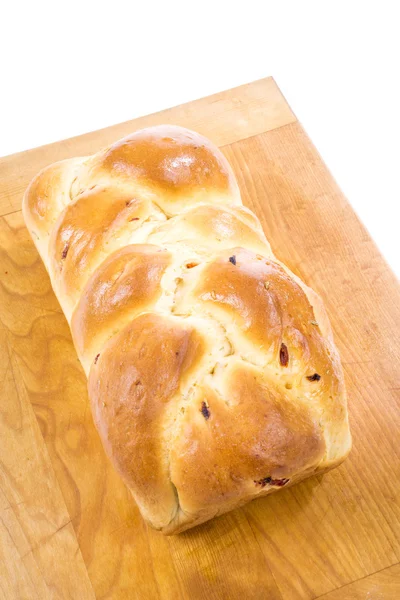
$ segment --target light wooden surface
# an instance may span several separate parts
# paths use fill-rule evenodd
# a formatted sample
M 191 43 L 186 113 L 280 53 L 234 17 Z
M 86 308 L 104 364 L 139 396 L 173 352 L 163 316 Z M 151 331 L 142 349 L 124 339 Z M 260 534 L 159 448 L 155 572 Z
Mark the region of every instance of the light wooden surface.
M 396 600 L 400 598 L 400 565 L 398 564 L 368 576 L 348 585 L 342 587 L 327 594 L 320 597 L 321 600 Z
M 296 119 L 287 103 L 283 101 L 281 93 L 272 78 L 262 80 L 169 109 L 87 134 L 6 157 L 0 159 L 1 184 L 0 189 L 0 216 L 20 209 L 22 195 L 30 181 L 39 170 L 53 162 L 67 158 L 92 154 L 101 148 L 141 128 L 166 123 L 179 124 L 193 129 L 212 139 L 220 147 L 295 121 Z
M 280 600 L 324 598 L 328 600 L 389 599 L 400 597 L 400 413 L 399 409 L 400 301 L 399 285 L 345 199 L 271 78 L 266 79 L 152 116 L 0 160 L 0 200 L 4 216 L 0 224 L 0 599 L 66 598 L 231 600 L 238 598 Z M 350 458 L 338 469 L 253 503 L 180 536 L 166 538 L 146 527 L 120 480 L 106 460 L 91 419 L 83 373 L 74 351 L 68 327 L 52 292 L 47 275 L 24 226 L 19 208 L 22 193 L 31 175 L 49 162 L 77 154 L 86 154 L 139 127 L 165 120 L 200 130 L 222 146 L 236 173 L 245 202 L 260 218 L 275 253 L 324 297 L 345 368 L 354 445 Z

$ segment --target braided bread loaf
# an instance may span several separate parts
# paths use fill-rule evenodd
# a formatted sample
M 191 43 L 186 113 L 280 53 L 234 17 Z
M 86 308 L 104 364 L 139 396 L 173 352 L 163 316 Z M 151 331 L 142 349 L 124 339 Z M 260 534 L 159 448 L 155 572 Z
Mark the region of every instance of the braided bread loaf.
M 23 201 L 24 218 L 49 273 L 52 284 L 70 326 L 77 351 L 89 380 L 88 386 L 94 421 L 109 457 L 131 491 L 145 520 L 165 533 L 177 533 L 266 494 L 339 464 L 351 447 L 342 369 L 321 298 L 274 257 L 257 219 L 251 211 L 243 207 L 235 178 L 223 154 L 204 137 L 183 128 L 168 125 L 141 130 L 90 157 L 67 160 L 46 167 L 30 184 Z

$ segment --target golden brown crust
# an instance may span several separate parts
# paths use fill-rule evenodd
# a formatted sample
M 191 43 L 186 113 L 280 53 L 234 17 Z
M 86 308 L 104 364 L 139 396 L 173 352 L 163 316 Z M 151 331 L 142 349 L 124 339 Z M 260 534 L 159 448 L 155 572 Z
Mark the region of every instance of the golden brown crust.
M 129 487 L 144 517 L 166 534 L 177 533 L 241 505 L 257 496 L 268 494 L 341 463 L 351 447 L 343 374 L 326 312 L 319 296 L 274 257 L 256 216 L 242 206 L 235 178 L 223 154 L 203 137 L 185 129 L 168 125 L 139 131 L 91 157 L 60 162 L 41 171 L 27 190 L 23 205 L 24 217 L 49 273 L 54 288 L 71 327 L 81 361 L 89 376 L 89 390 L 95 422 L 110 458 Z
M 143 312 L 151 310 L 163 292 L 160 283 L 166 268 L 171 263 L 171 256 L 169 252 L 153 245 L 142 245 L 137 244 L 127 246 L 115 252 L 98 267 L 88 282 L 72 317 L 71 328 L 76 348 L 87 373 L 92 361 L 112 334 L 117 332 L 130 321 Z
M 24 215 L 27 225 L 37 238 L 38 235 L 46 235 L 54 224 L 61 211 L 70 201 L 70 194 L 71 176 L 76 166 L 76 160 L 65 160 L 51 165 L 42 170 L 31 182 L 25 194 L 24 203 Z
M 322 334 L 313 310 L 302 288 L 274 261 L 240 248 L 234 248 L 220 254 L 205 266 L 192 285 L 181 285 L 180 301 L 175 312 L 191 313 L 196 312 L 211 315 L 229 329 L 231 341 L 244 358 L 264 366 L 268 363 L 274 363 L 281 379 L 288 385 L 306 389 L 312 394 L 341 396 L 343 391 L 340 363 L 336 350 Z M 307 379 L 316 375 L 312 383 Z M 282 351 L 288 355 L 282 360 Z
M 253 213 L 241 206 L 229 206 L 200 205 L 186 211 L 180 215 L 172 218 L 155 228 L 148 240 L 155 243 L 181 244 L 192 247 L 201 253 L 209 254 L 211 250 L 235 247 L 239 244 L 247 248 L 265 255 L 271 254 L 271 250 L 259 223 Z
M 106 256 L 129 241 L 130 234 L 139 228 L 143 222 L 151 216 L 152 208 L 150 201 L 131 197 L 129 193 L 122 193 L 117 190 L 94 186 L 82 194 L 73 202 L 66 207 L 55 224 L 50 242 L 50 268 L 52 276 L 58 284 L 60 291 L 68 301 L 69 306 L 73 307 L 80 296 L 83 288 L 90 275 Z
M 242 361 L 234 361 L 219 378 L 220 394 L 209 385 L 198 386 L 177 428 L 171 454 L 171 479 L 177 488 L 182 510 L 195 515 L 207 508 L 219 513 L 226 503 L 256 496 L 270 488 L 282 487 L 296 473 L 319 464 L 324 454 L 324 438 L 306 405 L 294 403 L 272 380 L 268 380 L 260 369 L 250 367 Z
M 240 196 L 235 178 L 225 157 L 209 140 L 195 132 L 174 126 L 163 125 L 140 130 L 124 138 L 93 157 L 84 167 L 80 176 L 81 184 L 86 187 L 106 180 L 120 189 L 124 186 L 134 192 L 145 190 L 167 215 L 177 214 L 189 206 L 202 201 L 209 202 L 211 196 L 219 203 L 240 203 Z
M 102 438 L 106 451 L 133 493 L 142 511 L 155 527 L 161 527 L 173 519 L 178 509 L 176 493 L 169 475 L 169 452 L 166 428 L 171 403 L 178 404 L 181 391 L 199 367 L 204 351 L 205 345 L 202 338 L 194 328 L 182 321 L 153 314 L 145 314 L 134 320 L 108 343 L 91 370 L 89 380 L 89 390 L 95 423 Z

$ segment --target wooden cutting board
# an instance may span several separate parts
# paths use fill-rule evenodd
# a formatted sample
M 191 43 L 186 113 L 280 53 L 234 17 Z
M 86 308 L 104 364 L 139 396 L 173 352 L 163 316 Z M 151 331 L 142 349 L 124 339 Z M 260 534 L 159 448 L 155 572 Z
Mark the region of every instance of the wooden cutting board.
M 90 599 L 268 599 L 400 599 L 400 438 L 399 382 L 400 296 L 397 281 L 340 191 L 273 80 L 269 78 L 178 107 L 86 135 L 0 159 L 0 287 L 0 599 Z M 26 230 L 20 210 L 22 194 L 32 176 L 42 167 L 59 159 L 92 153 L 109 143 L 141 127 L 166 122 L 179 124 L 199 131 L 221 146 L 237 175 L 245 204 L 257 213 L 276 255 L 324 297 L 345 368 L 354 448 L 348 460 L 337 469 L 239 509 L 180 536 L 166 538 L 145 525 L 123 484 L 108 463 L 91 419 L 84 376 L 73 347 L 69 329 L 53 293 L 44 268 Z

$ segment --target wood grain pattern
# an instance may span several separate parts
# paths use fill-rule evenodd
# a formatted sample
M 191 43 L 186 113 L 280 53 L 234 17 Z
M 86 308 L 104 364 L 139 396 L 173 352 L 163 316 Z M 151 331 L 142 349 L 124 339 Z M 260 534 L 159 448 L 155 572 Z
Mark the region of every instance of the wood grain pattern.
M 13 338 L 28 339 L 31 325 L 44 314 L 42 308 L 32 305 L 27 309 L 23 299 L 22 289 L 18 289 L 19 280 L 12 274 L 30 269 L 27 250 L 31 243 L 24 244 L 23 239 L 17 235 L 15 239 L 9 238 L 10 229 L 3 220 L 0 224 L 0 269 L 1 274 L 0 297 L 1 314 L 0 331 L 0 593 L 2 598 L 19 600 L 75 598 L 90 599 L 95 597 L 69 515 L 48 457 L 48 453 L 31 405 L 21 374 L 21 365 L 13 349 Z M 9 298 L 16 302 L 15 308 L 24 314 L 24 320 L 20 319 L 8 303 Z M 29 276 L 23 286 L 29 286 Z
M 271 510 L 266 514 L 264 501 L 257 501 L 245 508 L 277 581 L 280 573 L 285 572 L 281 589 L 284 597 L 314 598 L 334 588 L 396 563 L 400 560 L 400 449 L 395 442 L 400 426 L 399 395 L 399 368 L 400 348 L 398 335 L 400 319 L 400 291 L 397 281 L 346 201 L 299 124 L 297 123 L 232 145 L 225 152 L 237 174 L 245 203 L 259 215 L 274 253 L 321 294 L 332 321 L 335 337 L 344 363 L 354 444 L 350 457 L 342 466 L 321 478 L 317 477 L 284 492 L 285 503 L 280 495 L 270 497 L 268 503 Z
M 201 99 L 80 136 L 9 156 L 0 159 L 0 215 L 4 215 L 20 209 L 22 196 L 27 186 L 36 173 L 50 163 L 67 158 L 92 154 L 107 145 L 143 127 L 171 123 L 191 128 L 208 137 L 220 146 L 234 142 L 295 121 L 295 117 L 272 78 L 267 78 Z
M 350 584 L 325 595 L 321 596 L 318 600 L 394 600 L 400 598 L 400 565 L 398 564 Z
M 276 114 L 292 115 L 281 95 L 273 116 L 260 108 L 249 129 L 240 129 L 240 115 L 235 109 L 218 115 L 208 133 L 206 122 L 214 113 L 205 100 L 175 111 L 176 122 L 195 128 L 204 120 L 202 131 L 224 146 L 224 151 L 236 171 L 245 204 L 258 214 L 276 255 L 323 295 L 345 366 L 354 448 L 348 460 L 338 469 L 251 504 L 179 536 L 167 538 L 145 526 L 127 492 L 105 457 L 88 409 L 85 378 L 72 345 L 69 330 L 19 212 L 0 218 L 0 343 L 2 380 L 0 419 L 0 598 L 35 598 L 182 599 L 209 599 L 264 598 L 280 600 L 327 598 L 397 598 L 400 552 L 399 354 L 400 293 L 398 283 L 349 206 L 299 124 L 294 122 L 277 128 Z M 250 98 L 266 98 L 272 81 L 266 79 L 264 93 L 260 82 L 234 90 L 223 95 L 225 104 L 240 96 L 240 111 Z M 61 157 L 67 146 L 71 156 L 87 143 L 97 143 L 95 133 L 91 141 L 70 141 L 44 149 L 40 159 L 50 162 Z M 3 190 L 14 189 L 16 198 L 25 174 L 12 185 L 12 173 L 26 165 L 30 159 L 17 154 Z M 3 519 L 12 504 L 12 522 Z

